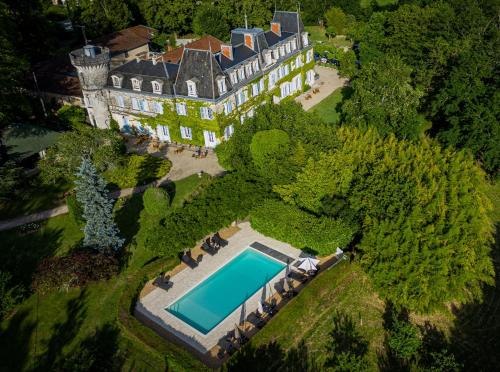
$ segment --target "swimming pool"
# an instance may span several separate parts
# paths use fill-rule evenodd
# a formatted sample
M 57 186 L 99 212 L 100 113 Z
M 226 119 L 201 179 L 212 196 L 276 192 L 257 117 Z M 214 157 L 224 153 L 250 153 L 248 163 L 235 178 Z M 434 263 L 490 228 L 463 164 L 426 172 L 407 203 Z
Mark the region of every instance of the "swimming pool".
M 282 270 L 287 266 L 251 248 L 248 248 L 189 292 L 165 309 L 167 311 L 204 334 L 208 333 L 223 320 Z

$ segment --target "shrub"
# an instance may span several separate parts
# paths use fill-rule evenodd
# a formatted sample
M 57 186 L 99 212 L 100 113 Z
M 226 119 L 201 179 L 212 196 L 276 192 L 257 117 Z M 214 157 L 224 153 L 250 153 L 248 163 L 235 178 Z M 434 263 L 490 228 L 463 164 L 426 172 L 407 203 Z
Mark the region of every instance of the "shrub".
M 77 225 L 83 225 L 85 224 L 85 220 L 83 217 L 83 207 L 78 201 L 75 194 L 72 194 L 66 197 L 66 203 L 68 208 L 69 214 L 73 220 Z
M 120 129 L 119 125 L 117 121 L 113 119 L 111 119 L 110 124 L 110 130 L 117 133 L 120 133 Z
M 391 351 L 398 357 L 402 359 L 409 359 L 415 355 L 416 355 L 422 343 L 419 337 L 418 329 L 411 323 L 409 321 L 394 319 L 393 323 L 389 332 L 388 345 Z
M 104 173 L 104 176 L 108 182 L 114 184 L 119 188 L 128 188 L 146 184 L 160 178 L 164 177 L 169 171 L 171 167 L 171 162 L 166 159 L 157 158 L 150 155 L 140 155 L 134 154 L 127 157 L 126 164 L 109 170 Z
M 144 208 L 146 212 L 153 216 L 159 216 L 164 215 L 169 206 L 170 200 L 168 193 L 164 189 L 160 188 L 155 188 L 153 187 L 146 190 L 143 195 L 143 200 Z
M 76 129 L 89 126 L 86 123 L 86 114 L 84 109 L 80 107 L 71 105 L 63 105 L 57 112 L 57 116 L 60 122 L 65 126 L 72 129 Z
M 339 219 L 333 219 L 325 216 L 317 217 L 302 210 L 294 206 L 286 204 L 280 201 L 272 200 L 267 200 L 252 210 L 250 218 L 252 227 L 263 234 L 288 243 L 297 248 L 302 249 L 306 248 L 314 251 L 321 255 L 327 255 L 335 252 L 337 247 L 346 247 L 351 241 L 353 236 L 353 232 L 350 226 L 346 223 Z
M 183 249 L 194 246 L 198 240 L 210 233 L 229 225 L 235 220 L 245 218 L 253 206 L 261 201 L 270 190 L 265 184 L 247 179 L 239 174 L 233 173 L 217 179 L 206 189 L 190 201 L 185 203 L 182 209 L 175 210 L 162 220 L 156 218 L 153 222 L 150 216 L 141 216 L 141 220 L 147 218 L 147 223 L 141 223 L 145 228 L 141 230 L 137 239 L 142 242 L 146 247 L 162 256 L 174 256 Z
M 36 271 L 32 285 L 33 290 L 41 293 L 45 293 L 55 289 L 67 289 L 71 287 L 78 287 L 83 286 L 93 281 L 104 280 L 109 279 L 118 272 L 118 261 L 113 257 L 98 253 L 94 253 L 89 251 L 78 251 L 67 256 L 57 257 L 51 257 L 44 260 L 40 263 Z

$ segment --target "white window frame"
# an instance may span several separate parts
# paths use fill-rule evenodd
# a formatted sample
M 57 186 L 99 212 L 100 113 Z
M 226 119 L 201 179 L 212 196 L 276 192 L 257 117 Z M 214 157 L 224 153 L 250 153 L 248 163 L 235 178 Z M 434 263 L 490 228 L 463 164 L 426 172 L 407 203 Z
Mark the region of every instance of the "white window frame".
M 161 94 L 162 92 L 162 84 L 160 82 L 156 81 L 152 81 L 152 85 L 153 93 L 157 94 Z
M 124 97 L 120 95 L 121 96 L 116 96 L 117 105 L 122 108 L 126 107 L 125 106 Z
M 265 81 L 263 77 L 259 82 L 259 92 L 264 92 L 265 88 Z
M 224 129 L 224 138 L 227 140 L 231 137 L 234 132 L 234 125 L 232 124 L 228 126 Z
M 294 38 L 291 42 L 291 47 L 292 51 L 295 51 L 297 48 L 297 40 Z
M 257 83 L 253 83 L 255 84 L 252 84 L 252 97 L 254 97 L 258 95 L 259 93 L 259 85 Z
M 266 64 L 268 65 L 272 64 L 272 52 L 270 51 L 268 52 L 267 52 L 265 56 Z
M 200 115 L 202 119 L 209 120 L 213 120 L 214 118 L 212 109 L 208 107 L 200 107 Z
M 133 97 L 132 98 L 132 109 L 137 110 L 139 110 L 139 100 L 137 98 Z
M 192 140 L 192 128 L 188 127 L 180 126 L 181 138 L 184 139 Z
M 190 97 L 198 97 L 197 92 L 196 84 L 194 81 L 188 80 L 187 82 L 186 80 L 188 95 Z
M 230 114 L 233 110 L 232 102 L 229 100 L 224 103 L 224 111 L 226 115 Z
M 309 45 L 308 35 L 307 32 L 303 34 L 302 37 L 303 46 L 305 47 Z
M 136 91 L 141 91 L 142 80 L 141 80 L 137 78 L 132 78 L 131 81 L 133 90 Z
M 274 48 L 272 52 L 273 54 L 273 59 L 278 60 L 279 60 L 280 56 L 279 55 L 279 50 L 277 47 L 275 50 Z
M 112 77 L 113 87 L 118 88 L 122 88 L 122 78 L 116 75 L 112 75 Z
M 154 104 L 154 111 L 159 114 L 163 114 L 164 112 L 163 108 L 163 104 L 161 102 L 155 101 Z
M 295 62 L 297 68 L 302 66 L 302 59 L 300 55 L 296 57 Z
M 187 116 L 187 108 L 186 103 L 180 102 L 182 103 L 177 102 L 176 105 L 176 111 L 178 115 L 183 116 Z
M 285 50 L 285 46 L 283 45 L 282 44 L 279 48 L 281 58 L 282 57 L 284 57 L 286 55 Z
M 287 54 L 291 53 L 291 49 L 290 42 L 288 42 L 285 44 L 285 48 L 286 54 Z

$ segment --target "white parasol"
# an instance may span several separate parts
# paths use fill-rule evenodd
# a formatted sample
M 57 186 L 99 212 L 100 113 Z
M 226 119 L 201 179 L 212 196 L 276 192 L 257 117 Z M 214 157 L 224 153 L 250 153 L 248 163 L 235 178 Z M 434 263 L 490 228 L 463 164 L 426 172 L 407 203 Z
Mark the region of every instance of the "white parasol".
M 258 302 L 258 306 L 257 310 L 261 315 L 264 314 L 263 305 L 261 301 Z
M 309 257 L 305 257 L 307 258 L 304 258 L 298 267 L 298 268 L 303 270 L 307 272 L 312 270 L 314 271 L 318 270 L 317 269 L 316 265 L 319 263 L 319 260 Z

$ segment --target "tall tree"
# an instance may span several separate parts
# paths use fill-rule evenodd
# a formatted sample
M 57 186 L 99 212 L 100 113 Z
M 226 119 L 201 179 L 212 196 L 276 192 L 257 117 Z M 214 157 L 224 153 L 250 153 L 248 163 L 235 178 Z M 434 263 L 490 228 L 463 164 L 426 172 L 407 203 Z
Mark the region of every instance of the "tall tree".
M 349 27 L 353 24 L 354 20 L 353 16 L 345 14 L 341 8 L 336 7 L 332 7 L 326 12 L 325 16 L 327 24 L 327 33 L 334 35 L 345 35 L 347 32 Z
M 400 138 L 416 139 L 421 134 L 423 121 L 418 116 L 419 101 L 423 94 L 420 90 L 414 88 L 411 84 L 411 69 L 402 62 L 401 58 L 393 56 L 387 56 L 376 62 L 371 62 L 362 67 L 352 85 L 354 92 L 350 98 L 345 101 L 342 107 L 342 113 L 346 122 L 362 128 L 373 126 L 383 135 L 393 133 Z
M 228 40 L 230 36 L 230 28 L 223 14 L 219 8 L 211 4 L 205 4 L 198 7 L 193 22 L 193 31 L 199 35 L 211 35 L 221 40 Z
M 77 199 L 83 207 L 83 216 L 86 221 L 84 229 L 84 245 L 96 249 L 101 253 L 110 254 L 119 250 L 124 243 L 124 239 L 120 238 L 118 229 L 113 219 L 113 204 L 106 189 L 106 183 L 98 174 L 96 169 L 88 158 L 83 158 L 77 174 L 76 187 L 76 193 Z
M 449 301 L 465 303 L 482 297 L 482 284 L 492 284 L 494 271 L 490 255 L 490 246 L 493 240 L 493 224 L 488 214 L 491 204 L 485 193 L 486 183 L 484 173 L 466 153 L 443 149 L 427 139 L 419 144 L 398 140 L 393 136 L 383 138 L 372 130 L 364 133 L 350 127 L 341 127 L 336 133 L 341 145 L 332 152 L 309 162 L 303 173 L 299 173 L 295 183 L 276 189 L 286 200 L 313 211 L 319 211 L 326 197 L 335 197 L 345 199 L 361 218 L 363 229 L 359 247 L 363 254 L 361 261 L 382 296 L 390 300 L 398 306 L 421 312 L 429 311 Z
M 193 0 L 145 0 L 140 4 L 142 15 L 150 27 L 156 28 L 163 32 L 169 33 L 173 32 L 181 34 L 190 31 L 194 14 L 196 7 L 197 1 Z

